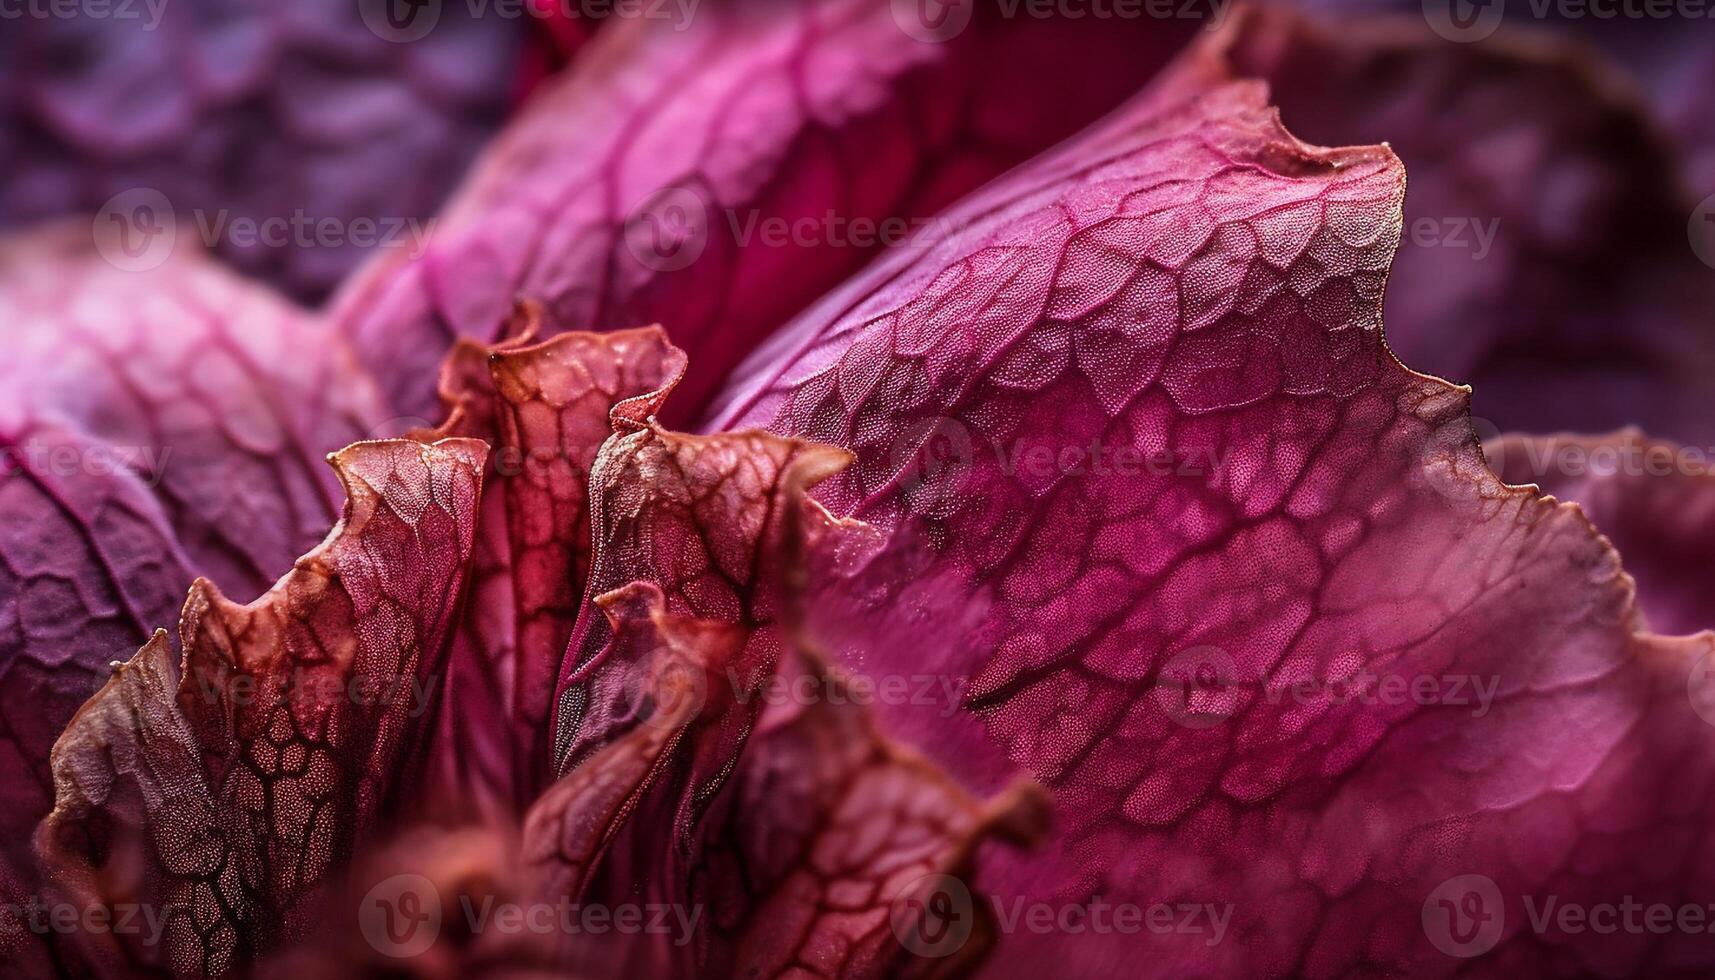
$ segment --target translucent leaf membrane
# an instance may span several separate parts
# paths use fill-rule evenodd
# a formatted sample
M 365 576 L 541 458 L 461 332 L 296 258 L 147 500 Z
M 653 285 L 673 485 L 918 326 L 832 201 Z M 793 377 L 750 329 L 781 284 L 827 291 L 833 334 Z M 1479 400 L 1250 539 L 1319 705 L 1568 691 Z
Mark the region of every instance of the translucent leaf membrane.
M 1510 434 L 1484 443 L 1485 456 L 1498 477 L 1511 484 L 1535 484 L 1546 494 L 1578 504 L 1624 558 L 1626 570 L 1636 581 L 1638 609 L 1651 630 L 1672 635 L 1715 627 L 1715 477 L 1708 451 L 1649 438 L 1635 428 L 1600 436 Z
M 129 214 L 127 193 L 146 188 L 166 197 L 181 241 L 205 236 L 227 262 L 306 301 L 323 298 L 378 241 L 408 241 L 408 221 L 426 223 L 516 98 L 517 73 L 535 17 L 472 16 L 468 4 L 437 7 L 432 30 L 412 43 L 393 43 L 364 21 L 367 14 L 385 29 L 383 4 L 326 3 L 288 7 L 212 0 L 174 1 L 13 19 L 0 42 L 0 166 L 8 178 L 0 193 L 0 224 L 14 227 L 65 215 L 94 214 L 112 201 Z
M 159 624 L 171 623 L 192 579 L 203 574 L 227 590 L 259 592 L 325 534 L 337 515 L 337 483 L 321 456 L 363 436 L 384 417 L 378 392 L 344 345 L 317 322 L 274 294 L 189 251 L 148 272 L 127 272 L 109 263 L 87 227 L 67 224 L 0 241 L 0 322 L 5 324 L 6 356 L 0 368 L 0 569 L 0 752 L 4 806 L 0 808 L 0 861 L 27 868 L 30 833 L 53 799 L 47 752 L 75 709 L 105 681 L 109 663 L 134 651 Z
M 1041 800 L 1019 787 L 984 805 L 922 758 L 885 740 L 843 675 L 791 638 L 796 598 L 839 556 L 874 543 L 866 527 L 832 521 L 802 490 L 842 466 L 845 456 L 831 450 L 756 433 L 690 438 L 651 428 L 616 437 L 603 451 L 595 487 L 596 589 L 618 567 L 640 579 L 596 598 L 606 623 L 599 632 L 580 622 L 559 716 L 568 772 L 535 804 L 526 820 L 523 853 L 541 894 L 608 906 L 637 901 L 702 917 L 684 943 L 652 933 L 606 944 L 564 941 L 558 961 L 578 971 L 647 970 L 670 976 L 899 976 L 971 967 L 987 953 L 995 933 L 986 915 L 973 908 L 954 961 L 914 943 L 913 899 L 945 879 L 967 891 L 981 841 L 993 837 L 1027 840 L 1040 825 Z
M 456 435 L 482 438 L 495 447 L 474 561 L 472 590 L 450 658 L 447 703 L 435 756 L 434 790 L 442 806 L 515 815 L 544 786 L 554 769 L 549 754 L 549 711 L 561 660 L 582 600 L 591 560 L 588 481 L 599 447 L 613 431 L 610 416 L 642 419 L 652 415 L 685 369 L 685 358 L 658 327 L 605 334 L 564 333 L 540 345 L 523 341 L 492 348 L 461 340 L 443 373 L 443 399 L 452 409 L 452 419 L 425 439 Z M 538 310 L 521 310 L 519 327 L 530 337 L 540 330 Z
M 1485 467 L 1462 390 L 1402 368 L 1381 340 L 1382 286 L 1402 233 L 1405 172 L 1388 148 L 1318 149 L 1288 135 L 1257 83 L 1232 80 L 1227 36 L 1195 49 L 1144 95 L 1089 134 L 981 192 L 947 215 L 955 234 L 871 268 L 786 327 L 747 363 L 706 425 L 718 430 L 754 425 L 850 448 L 856 464 L 817 488 L 829 508 L 890 528 L 893 541 L 845 570 L 811 617 L 821 641 L 870 675 L 953 670 L 975 719 L 882 709 L 893 729 L 970 784 L 992 786 L 1018 765 L 1050 785 L 1058 800 L 1054 853 L 1010 860 L 986 879 L 1008 909 L 1133 908 L 1131 930 L 1016 927 L 1004 937 L 1005 970 L 1097 977 L 1137 965 L 1170 975 L 1700 975 L 1715 953 L 1697 929 L 1596 932 L 1542 908 L 1705 905 L 1715 897 L 1707 813 L 1715 787 L 1715 740 L 1696 695 L 1713 653 L 1711 635 L 1674 640 L 1642 633 L 1618 557 L 1577 510 L 1503 484 Z
M 688 22 L 646 17 L 607 25 L 567 72 L 504 131 L 440 219 L 423 255 L 400 249 L 377 261 L 341 292 L 336 315 L 403 411 L 425 412 L 433 393 L 423 382 L 457 336 L 489 341 L 518 295 L 542 302 L 555 329 L 610 330 L 665 323 L 692 363 L 668 420 L 693 418 L 720 379 L 759 339 L 886 246 L 910 248 L 942 206 L 1095 119 L 1130 95 L 1201 22 L 1193 18 L 1105 20 L 1006 15 L 993 3 L 967 4 L 942 43 L 923 39 L 914 7 L 879 0 L 741 1 L 700 6 Z M 1077 71 L 1066 71 L 1064 58 L 1077 51 Z
M 49 900 L 80 909 L 147 909 L 158 915 L 162 931 L 85 928 L 55 938 L 94 974 L 221 975 L 241 970 L 281 939 L 297 937 L 319 914 L 316 897 L 384 821 L 420 766 L 449 631 L 473 545 L 486 447 L 472 440 L 450 440 L 431 446 L 404 441 L 360 443 L 332 457 L 349 495 L 344 519 L 322 546 L 307 555 L 267 594 L 245 607 L 232 602 L 205 580 L 194 586 L 179 626 L 180 662 L 163 630 L 75 716 L 54 748 L 55 808 L 37 834 Z

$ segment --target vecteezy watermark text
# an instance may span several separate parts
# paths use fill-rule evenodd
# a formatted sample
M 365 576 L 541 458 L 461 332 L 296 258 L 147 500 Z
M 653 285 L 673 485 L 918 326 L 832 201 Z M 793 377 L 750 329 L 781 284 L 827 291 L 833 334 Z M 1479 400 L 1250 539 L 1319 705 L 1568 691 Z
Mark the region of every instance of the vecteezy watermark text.
M 1401 673 L 1364 668 L 1341 676 L 1288 676 L 1279 674 L 1247 675 L 1224 649 L 1210 645 L 1188 647 L 1168 657 L 1156 674 L 1153 697 L 1163 712 L 1180 724 L 1193 729 L 1210 728 L 1226 721 L 1254 702 L 1297 706 L 1444 707 L 1469 711 L 1472 718 L 1482 718 L 1492 711 L 1501 683 L 1500 676 L 1453 673 Z
M 358 674 L 347 677 L 336 676 L 321 670 L 298 668 L 283 675 L 261 678 L 241 672 L 215 678 L 199 671 L 193 677 L 194 687 L 207 703 L 245 707 L 264 702 L 284 702 L 306 704 L 329 704 L 342 702 L 361 707 L 388 707 L 403 705 L 409 717 L 416 718 L 428 710 L 436 689 L 436 678 L 413 674 L 391 675 Z
M 1422 9 L 1426 21 L 1435 32 L 1446 39 L 1463 43 L 1478 42 L 1494 34 L 1502 24 L 1510 7 L 1514 14 L 1541 21 L 1552 19 L 1569 21 L 1662 20 L 1699 20 L 1715 18 L 1715 0 L 1521 0 L 1462 0 L 1422 0 Z
M 145 903 L 124 903 L 83 905 L 48 901 L 33 894 L 25 901 L 0 904 L 0 916 L 19 923 L 35 935 L 99 934 L 136 937 L 147 946 L 159 945 L 171 914 L 187 913 L 190 907 L 182 905 L 159 906 Z
M 1645 901 L 1626 893 L 1595 901 L 1575 900 L 1552 894 L 1523 894 L 1510 903 L 1495 880 L 1483 874 L 1462 874 L 1441 882 L 1427 896 L 1422 907 L 1422 930 L 1433 946 L 1450 957 L 1466 959 L 1482 956 L 1497 947 L 1511 920 L 1538 936 L 1615 935 L 1715 935 L 1715 903 Z
M 889 924 L 901 945 L 916 956 L 941 959 L 960 950 L 975 932 L 979 916 L 986 918 L 1003 934 L 1068 935 L 1173 935 L 1201 937 L 1205 946 L 1214 947 L 1224 940 L 1235 907 L 1230 903 L 1183 901 L 1143 903 L 1110 900 L 1099 894 L 1081 901 L 1049 902 L 1022 897 L 974 896 L 964 881 L 954 875 L 931 873 L 911 881 L 896 893 L 889 908 Z
M 181 221 L 178 210 L 163 192 L 146 186 L 125 191 L 110 198 L 97 213 L 91 227 L 98 253 L 114 267 L 127 271 L 148 271 L 169 260 L 183 231 L 192 231 L 204 248 L 213 249 L 224 244 L 239 249 L 283 249 L 404 247 L 413 259 L 426 251 L 436 221 L 409 216 L 315 217 L 299 207 L 286 214 L 259 216 L 233 213 L 231 209 L 192 209 L 189 226 Z
M 675 947 L 689 944 L 704 913 L 704 907 L 664 903 L 582 903 L 563 898 L 554 902 L 513 902 L 486 895 L 479 899 L 461 894 L 453 904 L 465 935 L 652 935 L 666 937 Z M 359 907 L 360 929 L 371 946 L 386 957 L 403 958 L 418 956 L 434 945 L 445 925 L 446 909 L 435 883 L 418 874 L 400 874 L 384 879 L 368 891 Z
M 701 0 L 461 0 L 468 18 L 492 17 L 505 20 L 516 20 L 524 18 L 584 20 L 648 20 L 669 22 L 673 30 L 682 31 L 690 25 Z M 450 0 L 356 0 L 361 19 L 376 36 L 393 43 L 410 43 L 426 37 L 437 27 Z
M 1224 22 L 1233 0 L 891 0 L 893 19 L 900 30 L 915 40 L 926 43 L 943 43 L 959 36 L 969 26 L 978 3 L 988 3 L 1000 17 L 1010 20 L 1019 18 L 1112 21 L 1143 20 L 1178 20 L 1203 21 L 1209 30 L 1217 29 Z
M 0 445 L 0 477 L 21 473 L 71 480 L 80 476 L 101 478 L 124 474 L 134 475 L 152 489 L 163 479 L 172 451 L 171 447 L 127 446 L 100 444 L 81 446 L 58 443 L 49 445 L 33 439 L 14 445 Z
M 0 20 L 66 20 L 77 19 L 127 21 L 142 21 L 141 30 L 152 31 L 160 25 L 168 0 L 0 0 Z

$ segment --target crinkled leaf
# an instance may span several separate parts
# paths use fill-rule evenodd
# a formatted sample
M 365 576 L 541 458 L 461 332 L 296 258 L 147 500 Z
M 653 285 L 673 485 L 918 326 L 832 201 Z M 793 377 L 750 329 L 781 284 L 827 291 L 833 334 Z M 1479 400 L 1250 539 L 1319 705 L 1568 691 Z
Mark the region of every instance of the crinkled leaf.
M 1413 368 L 1473 385 L 1475 413 L 1502 429 L 1604 431 L 1631 422 L 1664 436 L 1705 444 L 1715 437 L 1715 395 L 1707 381 L 1715 366 L 1715 279 L 1687 245 L 1687 225 L 1697 201 L 1712 191 L 1683 184 L 1680 155 L 1634 92 L 1585 48 L 1553 37 L 1507 31 L 1480 44 L 1450 44 L 1417 19 L 1395 21 L 1349 16 L 1323 22 L 1259 9 L 1233 35 L 1229 55 L 1240 75 L 1265 79 L 1289 123 L 1305 138 L 1333 145 L 1387 141 L 1411 169 L 1402 242 L 1388 285 L 1389 344 Z
M 443 379 L 444 398 L 455 416 L 430 438 L 455 435 L 483 438 L 495 448 L 473 566 L 472 594 L 449 659 L 447 707 L 434 756 L 443 805 L 512 812 L 537 794 L 552 770 L 548 753 L 549 711 L 561 661 L 583 598 L 591 558 L 587 482 L 599 448 L 612 431 L 611 415 L 646 420 L 684 372 L 685 358 L 658 327 L 605 334 L 564 333 L 543 344 L 513 344 L 492 348 L 464 340 L 456 346 Z M 539 329 L 532 309 L 522 327 L 531 336 Z
M 1011 761 L 1055 789 L 1061 829 L 1054 861 L 1022 860 L 995 887 L 1030 902 L 1201 905 L 1194 928 L 1077 934 L 1021 929 L 1006 938 L 1008 970 L 1105 975 L 1140 962 L 1169 975 L 1702 973 L 1713 953 L 1702 935 L 1530 928 L 1527 903 L 1707 903 L 1715 893 L 1707 812 L 1715 786 L 1715 737 L 1687 697 L 1688 673 L 1710 662 L 1710 637 L 1673 641 L 1635 633 L 1630 591 L 1615 555 L 1575 510 L 1502 485 L 1484 466 L 1460 389 L 1401 368 L 1381 339 L 1382 284 L 1402 231 L 1403 169 L 1386 147 L 1322 150 L 1288 136 L 1257 83 L 1230 81 L 1218 40 L 1097 131 L 979 194 L 948 217 L 966 233 L 868 271 L 788 327 L 747 366 L 712 426 L 757 424 L 851 448 L 858 462 L 819 491 L 833 509 L 881 522 L 928 555 L 913 582 L 875 590 L 865 617 L 821 621 L 829 643 L 874 674 L 908 673 L 926 660 L 960 670 L 994 753 L 965 752 L 959 738 L 924 739 L 925 750 L 973 782 Z M 1481 960 L 1443 952 L 1471 920 L 1450 925 L 1437 902 L 1486 901 L 1467 874 L 1493 881 L 1498 927 Z M 948 637 L 907 598 L 924 582 L 982 616 L 973 630 Z M 939 731 L 919 713 L 894 712 L 901 730 Z M 915 626 L 916 646 L 872 641 Z
M 332 458 L 349 493 L 345 518 L 330 537 L 257 602 L 240 607 L 199 579 L 179 621 L 183 661 L 176 670 L 167 636 L 160 632 L 73 720 L 52 753 L 57 803 L 37 835 L 51 895 L 78 908 L 128 906 L 154 909 L 167 923 L 159 945 L 145 932 L 85 930 L 75 937 L 97 973 L 151 969 L 216 976 L 239 968 L 281 939 L 297 935 L 316 912 L 312 898 L 375 829 L 418 761 L 443 649 L 473 544 L 485 447 L 467 439 L 430 446 L 409 442 L 359 443 Z
M 884 0 L 742 1 L 700 6 L 688 23 L 645 17 L 609 25 L 579 55 L 578 63 L 504 132 L 442 218 L 426 254 L 413 258 L 401 250 L 378 261 L 341 293 L 337 316 L 403 410 L 424 412 L 432 393 L 423 382 L 458 335 L 490 340 L 517 295 L 543 302 L 555 328 L 605 330 L 662 322 L 692 357 L 674 412 L 692 418 L 717 382 L 754 342 L 858 267 L 885 242 L 910 243 L 941 206 L 1098 117 L 1133 91 L 1199 23 L 1191 20 L 1006 17 L 991 3 L 965 5 L 970 25 L 943 43 L 922 42 L 902 30 L 913 9 Z M 1076 50 L 1078 70 L 1061 68 L 1066 52 Z

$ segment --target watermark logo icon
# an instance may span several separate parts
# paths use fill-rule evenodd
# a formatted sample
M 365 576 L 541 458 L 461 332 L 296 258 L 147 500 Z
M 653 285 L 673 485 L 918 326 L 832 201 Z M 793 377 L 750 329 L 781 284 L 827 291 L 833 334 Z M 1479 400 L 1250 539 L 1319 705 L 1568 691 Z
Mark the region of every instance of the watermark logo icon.
M 1469 503 L 1479 501 L 1482 484 L 1481 475 L 1473 469 L 1474 460 L 1469 456 L 1473 442 L 1481 449 L 1489 471 L 1500 473 L 1505 463 L 1500 429 L 1482 416 L 1455 417 L 1424 433 L 1418 451 L 1417 470 L 1428 488 L 1448 500 Z
M 1173 655 L 1159 670 L 1152 695 L 1165 713 L 1179 724 L 1191 729 L 1206 729 L 1222 723 L 1237 712 L 1240 696 L 1237 667 L 1231 656 L 1219 647 L 1205 645 L 1187 648 Z
M 646 699 L 653 702 L 652 711 L 640 721 L 642 725 L 659 728 L 672 728 L 680 726 L 696 716 L 708 701 L 708 674 L 701 666 L 681 657 L 671 657 L 656 670 L 628 683 L 627 695 L 634 715 L 642 711 Z M 666 651 L 658 651 L 656 656 L 667 656 Z
M 171 256 L 177 240 L 177 226 L 174 208 L 166 196 L 155 188 L 143 187 L 124 191 L 109 199 L 97 213 L 93 221 L 92 230 L 98 253 L 110 264 L 123 271 L 140 272 L 160 267 Z
M 428 950 L 440 935 L 442 912 L 438 891 L 430 880 L 419 874 L 400 874 L 388 877 L 373 887 L 363 898 L 359 911 L 361 931 L 373 949 L 386 956 L 403 959 L 417 956 Z
M 964 476 L 974 464 L 975 454 L 973 435 L 964 424 L 951 417 L 937 416 L 920 420 L 905 428 L 893 442 L 888 457 L 888 472 L 896 474 L 896 483 L 913 509 L 919 512 L 935 511 L 941 502 L 956 494 Z
M 1428 26 L 1441 37 L 1457 43 L 1473 43 L 1491 36 L 1500 27 L 1505 11 L 1505 0 L 1422 0 L 1423 13 Z
M 662 189 L 650 195 L 632 212 L 623 227 L 623 236 L 629 253 L 645 268 L 662 272 L 677 271 L 690 265 L 701 256 L 707 245 L 709 233 L 709 207 L 701 194 L 689 187 L 675 186 Z
M 963 881 L 951 875 L 934 873 L 913 880 L 900 891 L 890 904 L 890 925 L 896 938 L 905 949 L 917 956 L 931 959 L 949 956 L 961 949 L 970 938 L 975 926 L 976 906 L 970 891 Z
M 1688 234 L 1692 248 L 1699 259 L 1707 266 L 1715 269 L 1715 193 L 1701 202 L 1693 213 L 1688 226 Z
M 1505 926 L 1505 912 L 1499 888 L 1493 880 L 1481 874 L 1467 874 L 1448 879 L 1435 888 L 1425 900 L 1422 910 L 1422 922 L 1427 938 L 1439 951 L 1456 958 L 1472 958 L 1487 953 L 1498 944 Z
M 426 37 L 437 25 L 441 14 L 441 0 L 358 0 L 360 16 L 371 32 L 384 40 L 394 43 L 410 43 Z
M 972 17 L 975 0 L 892 0 L 891 9 L 895 22 L 904 33 L 918 41 L 926 43 L 941 43 L 956 37 L 966 29 Z

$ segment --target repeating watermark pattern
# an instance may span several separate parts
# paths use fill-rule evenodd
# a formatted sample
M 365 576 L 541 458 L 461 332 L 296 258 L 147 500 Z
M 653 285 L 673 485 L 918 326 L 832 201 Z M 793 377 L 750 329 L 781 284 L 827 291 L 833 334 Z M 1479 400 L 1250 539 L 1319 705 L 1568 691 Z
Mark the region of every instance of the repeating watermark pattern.
M 438 25 L 441 14 L 441 0 L 358 0 L 359 14 L 365 24 L 376 36 L 393 43 L 409 43 L 423 39 Z
M 175 210 L 166 195 L 153 188 L 143 187 L 124 191 L 110 198 L 96 214 L 92 230 L 98 253 L 110 264 L 123 271 L 140 272 L 158 267 L 171 256 L 177 241 L 177 224 Z
M 1551 476 L 1581 478 L 1707 476 L 1714 472 L 1715 448 L 1653 444 L 1631 441 L 1590 444 L 1582 441 L 1551 438 L 1524 440 L 1522 447 L 1510 450 L 1503 460 L 1499 443 L 1485 442 L 1485 452 L 1492 468 L 1499 470 L 1503 462 L 1512 463 L 1509 478 L 1535 480 Z
M 1501 942 L 1510 921 L 1536 935 L 1576 936 L 1585 934 L 1647 936 L 1715 934 L 1715 902 L 1644 902 L 1629 894 L 1595 902 L 1572 901 L 1557 895 L 1525 894 L 1517 898 L 1515 915 L 1509 915 L 1508 903 L 1495 880 L 1480 874 L 1461 874 L 1442 882 L 1427 895 L 1422 910 L 1423 930 L 1433 946 L 1450 957 L 1469 960 L 1489 953 Z
M 742 678 L 738 672 L 729 668 L 726 675 L 742 704 L 756 698 L 766 705 L 834 705 L 908 707 L 932 710 L 945 718 L 955 714 L 963 704 L 969 681 L 962 676 L 939 674 L 888 674 L 873 677 L 865 674 L 839 676 L 817 673 L 805 673 L 789 679 L 773 673 L 759 688 L 746 690 L 741 687 Z
M 438 890 L 429 878 L 414 874 L 400 874 L 384 879 L 368 891 L 359 907 L 360 930 L 371 947 L 383 955 L 396 958 L 411 958 L 426 952 L 438 938 L 442 927 L 442 910 Z
M 135 478 L 151 489 L 157 487 L 164 478 L 173 451 L 171 447 L 107 445 L 103 444 L 80 446 L 61 444 L 45 445 L 34 438 L 17 445 L 0 445 L 0 478 L 22 473 L 69 480 L 81 477 L 105 478 L 123 474 Z
M 1715 18 L 1715 0 L 1521 0 L 1511 0 L 1513 14 L 1539 20 L 1587 21 L 1698 20 Z M 1487 39 L 1499 29 L 1509 8 L 1508 0 L 1422 0 L 1424 17 L 1431 29 L 1448 41 L 1470 43 Z
M 619 708 L 622 716 L 636 718 L 644 725 L 670 727 L 701 710 L 709 701 L 711 683 L 725 686 L 738 705 L 785 706 L 817 706 L 898 707 L 933 712 L 944 718 L 953 716 L 965 705 L 969 682 L 962 674 L 831 674 L 808 672 L 789 677 L 774 672 L 758 683 L 749 682 L 740 670 L 729 667 L 715 674 L 687 661 L 675 659 L 663 665 L 658 673 L 633 675 L 626 679 Z
M 389 958 L 408 959 L 429 951 L 446 929 L 450 914 L 461 928 L 463 936 L 500 935 L 582 935 L 587 936 L 642 935 L 666 936 L 673 945 L 682 947 L 691 941 L 704 912 L 703 907 L 663 903 L 579 903 L 566 898 L 553 902 L 510 902 L 487 895 L 478 900 L 461 894 L 451 910 L 445 908 L 435 883 L 418 874 L 399 874 L 383 880 L 368 891 L 359 907 L 359 927 L 373 949 Z
M 930 874 L 917 879 L 906 885 L 890 903 L 889 912 L 890 927 L 901 946 L 917 957 L 936 959 L 954 954 L 969 941 L 976 924 L 976 902 L 965 883 L 954 875 Z
M 898 475 L 894 479 L 913 509 L 921 513 L 938 511 L 942 504 L 956 497 L 960 489 L 960 476 L 970 471 L 976 459 L 975 439 L 967 426 L 952 417 L 939 416 L 923 419 L 904 428 L 894 440 L 888 454 L 889 471 Z
M 1024 897 L 983 896 L 988 919 L 1004 935 L 1172 935 L 1198 937 L 1210 948 L 1223 942 L 1235 907 L 1229 903 L 1187 902 L 1136 903 L 1111 901 L 1097 894 L 1079 902 L 1033 901 Z M 900 890 L 890 904 L 888 920 L 896 938 L 907 951 L 924 958 L 943 958 L 959 951 L 969 940 L 979 919 L 979 901 L 960 878 L 937 872 L 917 878 Z
M 1701 201 L 1694 211 L 1688 224 L 1688 235 L 1693 251 L 1704 264 L 1715 270 L 1715 193 Z
M 1333 706 L 1356 704 L 1371 707 L 1450 707 L 1468 711 L 1472 718 L 1483 718 L 1493 710 L 1501 682 L 1500 676 L 1453 673 L 1400 673 L 1362 669 L 1341 677 L 1245 675 L 1228 652 L 1215 645 L 1198 645 L 1172 654 L 1157 672 L 1151 694 L 1162 712 L 1184 727 L 1203 730 L 1226 722 L 1252 700 L 1251 693 L 1268 705 Z
M 942 504 L 962 498 L 965 476 L 981 466 L 994 475 L 1039 485 L 1067 478 L 1145 478 L 1193 480 L 1210 487 L 1218 485 L 1229 471 L 1237 451 L 1236 447 L 1209 445 L 1152 450 L 1143 449 L 1128 440 L 1111 442 L 1099 434 L 1084 442 L 1073 442 L 1062 436 L 1004 438 L 977 434 L 960 419 L 949 416 L 927 416 L 903 428 L 892 441 L 887 456 L 888 470 L 912 507 L 919 512 L 936 511 Z
M 16 922 L 37 936 L 86 934 L 134 937 L 145 946 L 156 946 L 161 942 L 170 917 L 190 913 L 187 905 L 155 905 L 143 903 L 92 904 L 86 905 L 49 901 L 37 894 L 23 901 L 0 904 L 0 912 L 6 920 Z
M 1221 724 L 1235 713 L 1239 704 L 1241 684 L 1236 663 L 1223 649 L 1210 645 L 1199 645 L 1182 650 L 1170 657 L 1157 674 L 1156 683 L 1151 693 L 1162 710 L 1171 718 L 1186 728 L 1205 729 Z
M 672 728 L 697 715 L 709 701 L 709 672 L 700 665 L 680 658 L 674 658 L 662 664 L 658 670 L 651 672 L 629 672 L 624 679 L 622 716 L 639 718 L 641 725 L 656 728 Z
M 1422 923 L 1426 936 L 1437 949 L 1452 957 L 1469 958 L 1488 952 L 1499 942 L 1505 927 L 1505 914 L 1499 888 L 1493 880 L 1480 874 L 1467 874 L 1451 878 L 1438 885 L 1426 898 L 1422 908 Z
M 808 248 L 824 246 L 861 249 L 929 248 L 962 234 L 969 226 L 942 216 L 887 216 L 879 218 L 842 215 L 831 208 L 819 215 L 803 215 L 793 218 L 763 215 L 759 210 L 740 211 L 729 209 L 724 212 L 728 228 L 737 246 L 746 247 L 754 243 L 770 248 Z
M 516 20 L 525 18 L 602 20 L 606 19 L 666 21 L 678 32 L 690 26 L 701 0 L 461 0 L 467 15 L 472 18 L 491 17 L 506 20 Z M 428 36 L 441 22 L 446 0 L 357 0 L 359 15 L 372 33 L 386 41 L 403 44 L 418 41 Z
M 891 0 L 891 12 L 896 25 L 908 36 L 923 43 L 942 43 L 958 36 L 969 26 L 974 10 L 975 0 Z
M 0 21 L 15 20 L 70 20 L 79 19 L 113 21 L 138 21 L 145 32 L 159 28 L 169 0 L 0 0 Z
M 110 265 L 123 271 L 140 272 L 159 267 L 171 257 L 183 231 L 193 232 L 203 247 L 210 250 L 224 244 L 246 250 L 262 248 L 281 249 L 405 247 L 413 259 L 426 251 L 436 220 L 405 216 L 316 217 L 299 208 L 288 214 L 261 217 L 234 214 L 230 209 L 191 209 L 189 226 L 179 219 L 178 211 L 162 191 L 147 187 L 126 190 L 109 199 L 95 215 L 92 231 L 97 251 Z
M 1500 26 L 1505 14 L 1505 0 L 1422 0 L 1422 8 L 1426 22 L 1435 33 L 1448 40 L 1461 43 L 1477 42 L 1491 36 Z
M 266 698 L 271 703 L 278 700 L 304 705 L 343 703 L 369 708 L 388 708 L 403 704 L 409 718 L 420 718 L 430 707 L 439 685 L 435 677 L 412 674 L 396 675 L 361 674 L 343 677 L 312 669 L 297 668 L 282 676 L 259 677 L 238 671 L 219 678 L 198 671 L 193 678 L 194 687 L 206 703 L 248 707 Z

